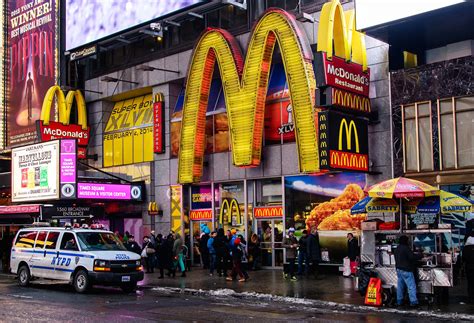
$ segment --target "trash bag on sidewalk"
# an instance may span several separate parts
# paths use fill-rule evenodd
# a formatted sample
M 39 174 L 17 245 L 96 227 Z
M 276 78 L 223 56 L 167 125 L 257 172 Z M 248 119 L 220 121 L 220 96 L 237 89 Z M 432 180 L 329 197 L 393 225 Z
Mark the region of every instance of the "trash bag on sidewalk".
M 349 277 L 351 274 L 351 262 L 349 258 L 347 257 L 346 256 L 343 260 L 343 276 L 345 277 Z
M 367 291 L 368 286 L 370 281 L 370 278 L 375 277 L 377 276 L 376 272 L 373 271 L 373 270 L 361 267 L 360 267 L 357 272 L 358 282 L 358 289 L 361 296 L 365 296 Z

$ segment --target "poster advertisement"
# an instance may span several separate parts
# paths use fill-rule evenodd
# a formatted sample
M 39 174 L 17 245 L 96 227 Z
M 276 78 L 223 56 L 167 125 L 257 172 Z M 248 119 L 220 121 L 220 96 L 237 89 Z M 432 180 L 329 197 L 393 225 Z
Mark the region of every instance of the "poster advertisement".
M 212 208 L 212 194 L 211 185 L 202 185 L 200 186 L 192 186 L 191 189 L 191 197 L 192 195 L 191 204 L 191 209 L 195 210 L 196 209 L 208 209 Z M 216 197 L 218 196 L 218 192 L 216 190 Z
M 325 262 L 341 264 L 343 259 L 347 254 L 347 233 L 351 232 L 358 236 L 361 222 L 366 219 L 366 214 L 350 215 L 350 208 L 364 197 L 364 189 L 366 185 L 366 174 L 345 172 L 333 174 L 292 176 L 285 177 L 286 227 L 295 227 L 297 235 L 301 235 L 302 230 L 317 227 L 322 250 L 327 252 L 328 258 Z
M 49 87 L 55 84 L 57 73 L 57 38 L 56 27 L 58 7 L 57 0 L 9 0 L 7 9 L 8 29 L 7 35 L 8 51 L 8 84 L 7 107 L 8 115 L 7 120 L 8 124 L 7 143 L 9 147 L 32 143 L 36 140 L 36 134 L 35 121 L 39 119 L 43 99 Z
M 59 199 L 59 178 L 58 174 L 60 150 L 60 141 L 53 141 L 17 148 L 12 150 L 12 202 L 18 202 L 35 201 L 55 199 Z

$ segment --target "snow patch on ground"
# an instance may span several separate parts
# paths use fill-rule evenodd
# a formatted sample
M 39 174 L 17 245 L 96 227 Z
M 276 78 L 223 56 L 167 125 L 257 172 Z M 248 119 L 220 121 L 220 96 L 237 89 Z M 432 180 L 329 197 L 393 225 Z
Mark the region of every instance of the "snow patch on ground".
M 424 311 L 420 310 L 414 311 L 392 308 L 363 306 L 350 304 L 345 304 L 327 301 L 315 300 L 302 298 L 288 297 L 252 292 L 237 292 L 231 289 L 206 290 L 187 288 L 165 287 L 155 287 L 151 290 L 158 292 L 167 294 L 176 293 L 200 296 L 204 296 L 238 298 L 249 300 L 257 300 L 263 302 L 278 302 L 286 304 L 300 305 L 307 306 L 307 310 L 324 309 L 336 312 L 343 311 L 352 311 L 365 313 L 370 312 L 381 312 L 422 317 L 427 317 L 445 320 L 461 320 L 474 322 L 474 315 L 454 313 L 450 313 L 430 311 Z M 260 303 L 262 306 L 267 304 Z

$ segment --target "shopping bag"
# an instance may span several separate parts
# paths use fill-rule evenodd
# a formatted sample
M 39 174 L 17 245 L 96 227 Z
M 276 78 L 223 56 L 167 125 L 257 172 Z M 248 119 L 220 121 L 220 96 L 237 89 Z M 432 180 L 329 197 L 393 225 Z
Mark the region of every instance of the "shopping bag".
M 343 260 L 343 276 L 348 277 L 351 275 L 351 268 L 350 263 L 351 265 L 350 259 L 347 257 L 346 256 Z
M 365 300 L 365 304 L 368 305 L 377 306 L 381 306 L 382 302 L 382 283 L 380 279 L 372 277 L 369 282 L 367 289 Z
M 357 265 L 358 265 L 357 261 L 350 261 L 350 274 L 354 274 L 355 276 L 357 269 Z
M 323 262 L 329 262 L 330 260 L 329 255 L 329 251 L 325 250 L 324 249 L 321 253 L 321 258 Z

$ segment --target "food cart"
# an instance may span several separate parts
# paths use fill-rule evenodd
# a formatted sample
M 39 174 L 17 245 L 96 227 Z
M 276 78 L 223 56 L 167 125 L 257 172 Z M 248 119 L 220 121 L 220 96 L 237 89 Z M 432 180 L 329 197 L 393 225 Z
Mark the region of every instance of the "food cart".
M 461 209 L 467 211 L 472 210 L 472 204 L 463 198 L 448 192 L 440 191 L 435 188 L 424 183 L 409 179 L 397 178 L 374 185 L 368 192 L 369 196 L 357 204 L 351 209 L 352 213 L 365 212 L 371 213 L 382 212 L 391 212 L 393 218 L 391 224 L 396 224 L 391 227 L 382 221 L 363 222 L 361 226 L 361 263 L 365 269 L 369 269 L 381 279 L 383 286 L 383 302 L 390 305 L 395 298 L 395 292 L 397 285 L 397 277 L 394 253 L 398 245 L 399 236 L 405 235 L 409 237 L 413 252 L 423 253 L 423 258 L 416 263 L 415 279 L 417 283 L 417 290 L 421 297 L 427 299 L 431 304 L 436 299 L 441 300 L 447 296 L 449 288 L 454 286 L 456 267 L 458 261 L 460 248 L 459 241 L 455 241 L 454 237 L 459 235 L 458 230 L 452 228 L 450 224 L 443 224 L 440 215 L 454 205 L 457 211 Z
M 448 294 L 446 288 L 454 287 L 454 267 L 457 261 L 459 248 L 454 243 L 452 238 L 456 230 L 449 228 L 435 228 L 433 229 L 397 230 L 362 230 L 361 239 L 361 262 L 365 264 L 365 268 L 369 268 L 375 272 L 382 281 L 384 289 L 383 299 L 385 303 L 390 304 L 392 299 L 395 299 L 394 294 L 397 284 L 397 275 L 395 266 L 394 251 L 398 244 L 398 238 L 402 235 L 406 235 L 410 238 L 412 250 L 423 252 L 423 258 L 417 264 L 416 276 L 418 293 L 428 300 L 429 303 L 433 303 L 436 298 L 440 299 Z M 427 240 L 433 243 L 429 246 L 423 246 L 423 242 Z M 445 240 L 446 238 L 450 239 L 446 248 Z M 416 239 L 422 236 L 424 240 Z

